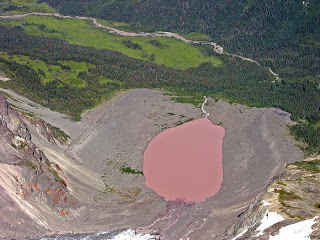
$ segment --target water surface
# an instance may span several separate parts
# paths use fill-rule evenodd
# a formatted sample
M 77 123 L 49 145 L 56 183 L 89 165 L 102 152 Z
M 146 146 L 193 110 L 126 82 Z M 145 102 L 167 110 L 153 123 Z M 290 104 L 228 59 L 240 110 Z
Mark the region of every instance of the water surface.
M 162 132 L 150 142 L 144 154 L 144 165 L 143 169 L 146 180 L 146 185 L 169 201 L 181 200 L 187 202 L 200 202 L 217 193 L 221 186 L 223 177 L 222 154 L 222 150 L 223 138 L 225 134 L 224 128 L 213 124 L 206 118 L 195 120 L 173 128 L 168 129 Z

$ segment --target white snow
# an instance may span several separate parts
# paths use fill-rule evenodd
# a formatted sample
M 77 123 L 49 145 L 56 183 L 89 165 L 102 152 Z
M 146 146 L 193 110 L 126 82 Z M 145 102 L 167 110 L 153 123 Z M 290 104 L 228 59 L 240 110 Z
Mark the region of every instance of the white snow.
M 261 219 L 261 224 L 257 229 L 258 232 L 259 230 L 258 236 L 263 235 L 263 231 L 268 228 L 275 224 L 284 220 L 285 220 L 282 216 L 275 212 L 271 212 L 267 210 L 267 211 L 262 220 Z
M 282 228 L 279 230 L 279 234 L 275 236 L 270 236 L 270 240 L 289 240 L 287 239 L 294 240 L 310 240 L 309 236 L 312 232 L 312 228 L 311 228 L 317 218 L 316 216 L 315 218 L 302 221 L 298 222 L 299 223 L 292 224 Z M 275 212 L 270 212 L 268 209 L 267 211 L 262 220 L 261 219 L 261 224 L 257 229 L 258 233 L 257 236 L 261 236 L 263 234 L 264 230 L 281 221 L 285 220 L 282 216 Z M 271 205 L 268 201 L 263 201 L 263 205 L 265 206 L 269 206 Z
M 316 216 L 315 218 L 302 221 L 299 222 L 294 224 L 289 225 L 280 229 L 279 234 L 275 236 L 271 236 L 269 240 L 288 240 L 286 239 L 295 240 L 310 240 L 310 235 L 312 232 L 312 225 L 314 225 L 315 221 L 317 218 Z
M 271 206 L 272 204 L 264 200 L 262 201 L 264 206 Z
M 106 232 L 102 232 L 81 237 L 77 236 L 62 236 L 54 237 L 42 238 L 39 240 L 72 240 L 76 239 L 83 240 L 105 239 L 106 240 L 156 240 L 155 236 L 148 234 L 135 233 L 135 231 L 131 229 L 129 229 L 124 231 L 113 237 L 107 237 L 108 233 Z
M 275 224 L 284 220 L 285 220 L 282 216 L 275 212 L 270 212 L 268 209 L 264 216 L 259 227 L 256 230 L 260 232 L 256 235 L 259 236 L 263 235 L 264 230 L 270 227 Z M 271 205 L 269 202 L 265 201 L 263 201 L 263 205 L 265 206 L 269 206 Z
M 236 240 L 247 232 L 247 229 L 244 230 L 232 239 L 232 240 Z
M 119 234 L 110 240 L 149 240 L 154 239 L 154 236 L 153 236 L 149 234 L 141 234 L 137 233 L 136 235 L 135 231 L 129 229 Z

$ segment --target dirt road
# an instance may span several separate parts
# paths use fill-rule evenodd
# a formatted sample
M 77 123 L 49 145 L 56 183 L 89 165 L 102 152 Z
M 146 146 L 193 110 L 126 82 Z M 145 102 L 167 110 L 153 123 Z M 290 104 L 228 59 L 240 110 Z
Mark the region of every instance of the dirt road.
M 201 110 L 205 117 L 207 118 L 210 114 L 205 110 L 204 106 L 207 104 L 208 100 L 206 96 L 204 96 L 204 101 L 201 106 Z
M 235 54 L 228 53 L 224 51 L 223 47 L 214 42 L 208 41 L 196 41 L 187 39 L 180 35 L 176 33 L 168 32 L 163 32 L 161 31 L 152 33 L 138 32 L 139 33 L 133 32 L 129 32 L 121 30 L 108 26 L 102 24 L 98 22 L 97 18 L 78 16 L 70 16 L 64 15 L 57 13 L 50 13 L 33 12 L 29 13 L 5 16 L 0 16 L 0 19 L 15 19 L 24 18 L 28 16 L 34 15 L 39 16 L 51 16 L 59 18 L 68 19 L 73 19 L 86 20 L 90 21 L 99 28 L 106 29 L 111 33 L 116 34 L 121 36 L 132 37 L 165 37 L 174 38 L 190 44 L 207 45 L 211 46 L 214 52 L 219 54 L 223 54 L 234 57 L 239 58 L 245 61 L 251 62 L 261 66 L 261 65 L 258 61 L 242 56 Z M 279 79 L 278 74 L 274 73 L 269 67 L 268 70 L 277 80 Z

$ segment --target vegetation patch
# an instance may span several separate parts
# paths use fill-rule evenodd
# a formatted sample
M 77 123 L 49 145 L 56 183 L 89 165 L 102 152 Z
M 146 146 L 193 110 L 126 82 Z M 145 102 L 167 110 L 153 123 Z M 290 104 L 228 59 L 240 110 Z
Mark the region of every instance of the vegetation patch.
M 65 132 L 60 129 L 56 127 L 51 125 L 52 124 L 47 123 L 48 126 L 50 130 L 54 136 L 54 138 L 58 140 L 61 143 L 65 144 L 70 140 L 70 136 L 65 133 Z
M 140 175 L 144 175 L 143 172 L 144 171 L 133 169 L 132 168 L 127 166 L 128 165 L 124 165 L 120 168 L 120 172 L 123 174 L 127 174 Z
M 9 15 L 25 13 L 34 12 L 55 12 L 55 9 L 54 9 L 47 4 L 43 2 L 41 3 L 40 4 L 38 0 L 1 0 L 0 5 L 0 14 L 4 14 Z
M 320 137 L 318 129 L 313 123 L 319 122 L 320 90 L 315 83 L 309 81 L 293 82 L 283 79 L 273 83 L 273 78 L 266 69 L 255 64 L 226 56 L 219 56 L 224 65 L 215 68 L 211 63 L 202 63 L 201 65 L 184 70 L 177 70 L 163 65 L 155 64 L 142 60 L 136 59 L 111 51 L 71 44 L 62 40 L 25 34 L 24 30 L 17 28 L 9 28 L 0 26 L 0 50 L 8 55 L 28 57 L 27 61 L 41 61 L 49 67 L 51 65 L 61 67 L 72 62 L 91 64 L 78 74 L 78 79 L 82 79 L 85 83 L 85 87 L 77 87 L 67 81 L 63 81 L 58 78 L 44 84 L 43 73 L 33 65 L 19 59 L 0 58 L 1 69 L 5 69 L 12 81 L 0 83 L 2 87 L 10 88 L 27 97 L 56 111 L 66 113 L 79 120 L 82 112 L 113 96 L 118 90 L 136 88 L 155 88 L 165 90 L 174 101 L 193 104 L 199 107 L 203 100 L 203 96 L 225 99 L 229 101 L 257 107 L 277 107 L 291 113 L 292 120 L 302 119 L 297 127 L 308 127 L 308 131 L 293 132 L 297 137 L 302 135 L 307 144 L 311 146 L 310 151 L 316 152 L 320 142 Z M 121 46 L 129 51 L 141 51 L 127 48 L 120 42 Z M 161 51 L 165 50 L 154 47 L 150 43 L 146 44 Z M 163 41 L 172 41 L 172 39 L 165 39 L 159 38 Z M 143 47 L 143 51 L 147 51 L 145 45 L 139 44 Z M 148 41 L 151 39 L 139 38 Z
M 159 48 L 163 48 L 168 47 L 164 45 L 159 41 L 155 39 L 153 39 L 147 42 L 151 43 L 150 44 L 154 46 Z
M 288 192 L 282 189 L 275 189 L 274 192 L 279 194 L 279 200 L 282 202 L 287 201 L 302 200 L 300 199 L 302 198 L 297 195 L 291 192 Z
M 37 169 L 37 165 L 36 165 L 30 160 L 23 160 L 23 162 L 19 165 L 25 166 L 31 168 L 35 170 Z
M 48 170 L 49 170 L 49 171 L 53 176 L 55 179 L 55 181 L 61 184 L 66 187 L 67 185 L 63 178 L 60 177 L 57 171 L 50 166 Z
M 119 52 L 131 57 L 138 59 L 142 59 L 146 61 L 153 61 L 159 65 L 163 65 L 182 70 L 198 66 L 205 62 L 211 63 L 215 66 L 224 64 L 218 56 L 206 56 L 197 48 L 189 44 L 173 38 L 155 38 L 150 41 L 150 38 L 140 37 L 123 37 L 111 34 L 98 28 L 87 21 L 74 19 L 59 19 L 54 17 L 34 16 L 30 16 L 21 20 L 14 20 L 4 21 L 0 23 L 12 27 L 22 27 L 26 33 L 36 35 L 65 40 L 72 44 L 94 47 L 97 49 L 106 49 Z
M 135 43 L 130 40 L 123 40 L 122 42 L 125 46 L 129 48 L 134 49 L 142 50 L 142 48 L 139 44 Z
M 278 186 L 279 185 L 286 186 L 288 185 L 282 181 L 278 180 L 280 181 L 277 181 Z
M 319 119 L 318 121 L 319 116 L 316 116 L 316 121 L 312 120 L 309 116 L 309 121 L 300 121 L 295 125 L 289 127 L 291 133 L 295 136 L 297 140 L 302 142 L 306 144 L 302 148 L 302 150 L 307 154 L 305 155 L 309 155 L 315 152 L 319 153 L 320 151 L 320 132 Z
M 0 52 L 0 59 L 11 61 L 27 66 L 37 72 L 40 77 L 43 84 L 46 84 L 52 81 L 61 81 L 74 87 L 84 88 L 86 85 L 85 81 L 80 77 L 82 72 L 88 73 L 89 69 L 94 67 L 94 65 L 85 62 L 65 61 L 59 61 L 55 64 L 49 64 L 39 59 L 21 55 L 9 55 L 4 52 Z
M 314 160 L 312 161 L 303 161 L 294 163 L 292 164 L 302 169 L 315 173 L 320 173 L 320 160 Z
M 184 34 L 184 36 L 187 40 L 188 39 L 196 41 L 209 41 L 210 39 L 211 38 L 207 35 L 203 33 L 197 32 L 190 32 L 192 33 Z

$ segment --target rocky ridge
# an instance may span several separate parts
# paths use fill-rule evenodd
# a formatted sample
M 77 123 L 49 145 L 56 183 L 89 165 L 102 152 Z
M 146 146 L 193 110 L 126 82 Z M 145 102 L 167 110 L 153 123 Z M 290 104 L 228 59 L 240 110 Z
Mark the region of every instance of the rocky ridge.
M 41 134 L 48 142 L 56 144 L 63 144 L 62 140 L 56 137 L 51 127 L 41 120 L 35 120 L 20 113 L 11 108 L 5 97 L 0 95 L 0 180 L 0 195 L 4 196 L 9 194 L 12 200 L 27 212 L 25 208 L 32 208 L 36 205 L 40 207 L 50 209 L 58 215 L 63 216 L 67 216 L 70 209 L 77 205 L 77 201 L 69 192 L 67 183 L 64 178 L 64 173 L 58 164 L 50 162 L 46 156 L 32 141 L 32 135 L 30 129 L 33 125 L 34 129 Z M 43 227 L 46 227 L 46 223 L 41 220 L 41 216 L 36 216 L 29 214 L 34 221 Z M 1 232 L 0 237 L 10 235 L 10 231 L 16 231 L 9 228 L 7 233 Z M 10 224 L 10 220 L 2 219 L 0 224 Z M 6 206 L 9 202 L 3 202 L 2 205 Z M 7 191 L 1 191 L 2 188 Z M 12 232 L 12 236 L 16 235 Z
M 268 187 L 265 194 L 259 198 L 260 200 L 251 203 L 246 211 L 240 216 L 240 221 L 232 226 L 228 232 L 233 232 L 234 235 L 242 231 L 244 233 L 235 240 L 266 240 L 273 236 L 278 235 L 280 230 L 281 229 L 290 225 L 298 223 L 305 220 L 316 218 L 312 227 L 312 232 L 310 236 L 310 240 L 316 240 L 320 239 L 320 164 L 319 156 L 307 158 L 303 161 L 293 163 L 288 165 L 280 176 L 275 178 L 273 182 Z M 278 222 L 265 229 L 262 235 L 258 236 L 257 228 L 258 228 L 263 217 L 268 217 L 267 212 L 272 212 L 282 216 L 284 220 Z M 261 204 L 261 199 L 268 203 L 267 205 Z
M 38 199 L 36 194 L 24 200 L 17 196 L 12 176 L 17 174 L 11 170 L 12 166 L 8 164 L 3 164 L 1 178 L 5 175 L 10 180 L 7 188 L 2 191 L 10 194 L 10 201 L 14 200 L 21 204 L 13 209 L 23 208 L 21 212 L 27 214 L 23 223 L 20 218 L 7 220 L 8 224 L 13 224 L 11 232 L 7 232 L 8 227 L 0 228 L 5 230 L 0 237 L 7 236 L 22 239 L 28 237 L 35 238 L 43 236 L 77 233 L 107 232 L 127 228 L 148 233 L 156 231 L 163 240 L 184 239 L 208 240 L 206 239 L 230 240 L 239 232 L 249 227 L 253 229 L 264 215 L 265 209 L 260 203 L 267 186 L 282 172 L 286 162 L 292 163 L 304 158 L 294 142 L 289 136 L 286 126 L 291 123 L 289 114 L 276 109 L 258 109 L 220 101 L 216 102 L 209 99 L 206 109 L 210 114 L 209 118 L 212 122 L 221 124 L 227 131 L 224 147 L 224 171 L 225 177 L 222 189 L 217 195 L 205 202 L 196 204 L 185 204 L 165 201 L 145 186 L 143 176 L 124 174 L 120 171 L 124 164 L 134 169 L 141 169 L 144 149 L 147 143 L 163 129 L 177 125 L 185 120 L 200 118 L 201 111 L 191 105 L 174 103 L 159 91 L 144 89 L 135 89 L 120 94 L 108 102 L 88 111 L 80 122 L 70 122 L 66 117 L 53 112 L 49 114 L 40 106 L 18 96 L 10 97 L 10 103 L 16 106 L 17 111 L 13 111 L 28 130 L 32 143 L 51 162 L 50 167 L 56 164 L 64 171 L 57 171 L 66 184 L 66 189 L 70 195 L 76 196 L 79 202 L 74 206 L 67 206 L 62 210 L 68 210 L 68 216 L 61 216 L 59 207 L 53 207 L 44 201 Z M 70 145 L 62 146 L 57 139 L 60 134 L 56 133 L 44 122 L 35 118 L 33 114 L 69 133 L 73 141 Z M 28 222 L 36 222 L 38 228 L 31 229 Z M 20 112 L 31 111 L 31 117 Z M 0 194 L 0 201 L 7 205 L 9 201 L 2 200 Z M 31 217 L 33 221 L 26 221 L 27 217 Z M 13 213 L 4 213 L 0 213 L 9 216 Z M 28 154 L 20 156 L 23 160 Z M 2 112 L 6 113 L 7 104 Z M 32 208 L 26 208 L 28 202 Z M 11 131 L 13 136 L 17 131 Z

